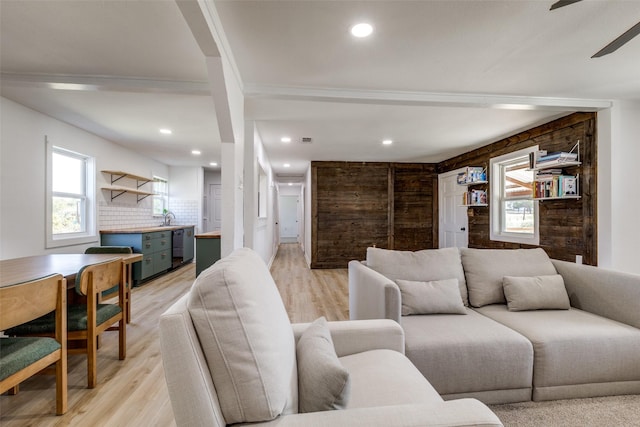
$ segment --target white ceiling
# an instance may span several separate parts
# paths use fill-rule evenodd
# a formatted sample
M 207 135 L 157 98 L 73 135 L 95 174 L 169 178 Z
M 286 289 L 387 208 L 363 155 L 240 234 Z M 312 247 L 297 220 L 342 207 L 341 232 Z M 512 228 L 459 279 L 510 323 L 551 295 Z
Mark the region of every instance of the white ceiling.
M 392 161 L 439 161 L 577 110 L 597 111 L 613 99 L 640 100 L 640 36 L 610 55 L 595 59 L 589 57 L 640 20 L 640 1 L 587 0 L 550 12 L 554 0 L 456 1 L 315 1 L 304 0 L 208 1 L 209 11 L 221 21 L 220 33 L 225 38 L 244 87 L 246 119 L 254 119 L 276 174 L 303 174 L 311 160 Z M 0 0 L 2 95 L 171 165 L 206 165 L 220 158 L 220 135 L 208 83 L 205 59 L 175 1 L 94 0 L 26 1 Z M 351 25 L 364 19 L 374 26 L 373 36 L 355 40 L 348 32 Z M 175 133 L 168 137 L 158 134 L 158 127 L 171 127 Z M 294 140 L 287 145 L 279 141 L 285 134 Z M 385 137 L 396 141 L 390 146 L 380 145 Z M 301 137 L 312 137 L 312 144 L 300 144 Z M 204 154 L 195 158 L 189 152 L 199 148 Z

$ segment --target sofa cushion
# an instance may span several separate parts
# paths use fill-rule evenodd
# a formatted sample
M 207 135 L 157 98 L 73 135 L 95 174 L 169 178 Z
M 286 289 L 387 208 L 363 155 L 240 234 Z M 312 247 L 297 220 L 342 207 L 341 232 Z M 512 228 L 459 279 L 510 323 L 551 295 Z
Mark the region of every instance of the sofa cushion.
M 284 413 L 297 412 L 297 378 L 296 351 L 293 333 L 287 314 L 276 286 L 263 260 L 253 251 L 245 248 L 237 250 L 201 273 L 192 287 L 187 305 L 218 395 L 223 416 L 228 424 L 271 420 Z
M 454 315 L 403 316 L 401 320 L 405 335 L 406 355 L 441 395 L 446 399 L 450 396 L 459 397 L 474 393 L 474 397 L 482 398 L 483 393 L 498 391 L 502 392 L 489 393 L 486 403 L 500 403 L 530 400 L 533 370 L 533 346 L 525 337 L 497 322 L 468 308 L 468 316 Z
M 401 292 L 402 309 L 401 315 L 434 314 L 467 314 L 459 290 L 458 279 L 449 279 L 425 282 L 411 281 L 398 279 L 396 282 Z
M 563 279 L 561 275 L 550 275 L 548 276 L 521 277 L 505 276 L 503 280 L 503 288 L 509 311 L 541 310 L 542 309 L 570 309 L 570 302 L 565 288 Z
M 325 317 L 321 317 L 312 323 L 301 336 L 297 344 L 298 385 L 299 412 L 313 412 L 340 409 L 344 409 L 349 398 L 350 386 L 349 373 L 342 365 L 338 359 Z
M 376 349 L 341 357 L 340 361 L 350 373 L 351 383 L 351 395 L 347 407 L 348 409 L 435 402 L 442 402 L 442 398 L 410 361 L 401 353 L 386 349 Z
M 554 275 L 558 273 L 544 250 L 540 248 L 530 249 L 474 249 L 462 248 L 461 253 L 462 264 L 464 268 L 468 290 L 470 304 L 475 307 L 481 307 L 488 304 L 505 303 L 503 288 L 503 276 L 531 276 Z
M 460 292 L 464 305 L 468 305 L 467 286 L 458 248 L 429 249 L 414 252 L 391 250 L 369 247 L 367 251 L 367 266 L 377 271 L 392 280 L 431 281 L 458 278 Z
M 479 312 L 501 323 L 525 336 L 533 345 L 535 358 L 533 372 L 534 400 L 563 399 L 617 394 L 640 393 L 640 365 L 638 357 L 640 353 L 640 330 L 636 328 L 590 313 L 573 308 L 565 310 L 510 312 L 505 305 L 490 305 L 478 309 Z

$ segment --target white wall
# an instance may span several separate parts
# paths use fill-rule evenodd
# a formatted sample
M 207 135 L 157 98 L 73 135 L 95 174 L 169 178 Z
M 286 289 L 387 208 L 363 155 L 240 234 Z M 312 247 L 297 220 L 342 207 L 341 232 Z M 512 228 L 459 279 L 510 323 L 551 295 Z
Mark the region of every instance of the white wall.
M 258 252 L 265 262 L 270 265 L 274 258 L 277 250 L 274 231 L 276 216 L 275 205 L 277 201 L 277 194 L 273 180 L 273 174 L 270 162 L 259 134 L 253 121 L 247 121 L 245 125 L 244 178 L 244 220 L 245 246 L 249 247 Z M 259 217 L 258 195 L 260 168 L 267 174 L 267 208 L 266 217 Z
M 204 169 L 201 167 L 181 167 L 171 166 L 169 169 L 169 209 L 176 216 L 176 220 L 175 224 L 184 225 L 196 225 L 195 233 L 202 231 L 203 194 L 204 188 Z
M 168 176 L 168 166 L 144 157 L 119 145 L 35 111 L 2 97 L 1 101 L 0 176 L 0 259 L 57 252 L 82 253 L 88 245 L 78 245 L 49 250 L 45 249 L 45 134 L 53 144 L 96 158 L 96 178 L 98 210 L 98 229 L 127 221 L 127 217 L 139 221 L 158 222 L 151 215 L 151 199 L 147 198 L 138 204 L 135 195 L 126 194 L 111 202 L 110 193 L 98 188 L 110 185 L 109 176 L 98 171 L 105 170 L 120 170 L 147 177 L 155 175 Z
M 640 187 L 640 175 L 638 171 L 640 159 L 640 102 L 615 102 L 610 112 L 610 142 L 611 146 L 610 163 L 610 186 L 605 182 L 605 188 L 599 186 L 599 209 L 598 216 L 599 232 L 610 230 L 610 239 L 599 234 L 599 240 L 604 239 L 599 246 L 599 257 L 602 261 L 600 265 L 623 271 L 640 274 L 640 264 L 638 260 L 638 248 L 640 240 L 640 230 L 638 216 L 640 209 L 640 198 L 638 194 Z M 599 177 L 607 173 L 606 157 L 601 158 L 599 149 Z M 605 202 L 610 198 L 610 213 L 600 202 L 601 196 Z
M 222 140 L 221 159 L 222 204 L 221 251 L 222 256 L 228 255 L 235 249 L 244 246 L 243 211 L 244 207 L 243 186 L 244 150 L 244 98 L 241 85 L 227 57 L 224 54 L 221 58 L 224 74 L 224 84 L 226 91 L 229 110 L 232 124 L 234 141 Z

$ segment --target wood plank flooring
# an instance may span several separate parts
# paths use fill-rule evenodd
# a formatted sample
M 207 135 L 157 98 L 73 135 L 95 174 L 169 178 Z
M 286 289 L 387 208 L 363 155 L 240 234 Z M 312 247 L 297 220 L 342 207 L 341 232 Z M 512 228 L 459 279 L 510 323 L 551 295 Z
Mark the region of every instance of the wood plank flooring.
M 86 359 L 84 355 L 70 355 L 68 360 L 69 378 L 69 411 L 63 416 L 55 416 L 55 380 L 53 375 L 38 375 L 22 383 L 17 396 L 0 395 L 0 427 L 29 426 L 175 426 L 173 415 L 164 378 L 157 327 L 159 317 L 169 306 L 189 289 L 195 278 L 195 264 L 190 264 L 133 290 L 132 301 L 132 320 L 127 329 L 127 359 L 118 361 L 117 332 L 103 333 L 101 347 L 98 353 L 98 386 L 91 390 L 86 388 Z M 297 244 L 282 244 L 271 269 L 292 322 L 309 322 L 323 315 L 329 320 L 348 320 L 348 287 L 347 270 L 308 270 L 302 251 Z

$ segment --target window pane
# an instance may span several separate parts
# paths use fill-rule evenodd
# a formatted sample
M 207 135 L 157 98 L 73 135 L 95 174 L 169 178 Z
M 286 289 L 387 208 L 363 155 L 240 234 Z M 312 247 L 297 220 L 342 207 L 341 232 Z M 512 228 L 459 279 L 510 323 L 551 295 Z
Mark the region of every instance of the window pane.
M 511 233 L 521 233 L 534 234 L 534 200 L 515 200 L 513 201 L 505 201 L 504 206 L 505 210 L 504 214 L 505 222 L 503 231 Z
M 77 194 L 81 195 L 84 194 L 84 177 L 85 163 L 83 159 L 68 156 L 55 152 L 52 155 L 52 188 L 53 192 L 59 192 Z
M 522 157 L 519 161 L 506 165 L 504 171 L 504 187 L 505 193 L 504 195 L 506 199 L 513 198 L 532 197 L 533 191 L 533 171 L 527 170 L 528 166 L 528 158 L 522 159 Z
M 159 216 L 163 215 L 165 210 L 168 206 L 168 182 L 163 179 L 158 177 L 154 177 L 153 186 L 153 192 L 156 194 L 153 197 L 153 216 Z
M 59 234 L 79 232 L 84 232 L 84 222 L 82 217 L 83 209 L 83 199 L 79 198 L 61 197 L 57 197 L 53 196 L 52 215 L 52 230 L 54 235 Z

